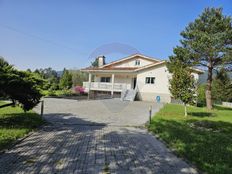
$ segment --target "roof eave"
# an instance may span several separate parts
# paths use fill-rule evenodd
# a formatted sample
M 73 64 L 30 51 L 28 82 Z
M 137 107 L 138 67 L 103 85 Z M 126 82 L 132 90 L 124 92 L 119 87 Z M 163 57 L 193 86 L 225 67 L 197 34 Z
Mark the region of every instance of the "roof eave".
M 197 68 L 193 68 L 191 67 L 190 69 L 195 72 L 199 74 L 202 74 L 206 71 L 201 70 Z
M 136 72 L 140 71 L 153 67 L 164 64 L 166 64 L 166 61 L 162 61 L 157 63 L 146 65 L 148 66 L 145 66 L 135 70 Z
M 97 72 L 102 73 L 132 73 L 135 71 L 133 70 L 99 70 L 101 69 L 92 70 L 82 69 L 81 72 L 85 72 L 92 73 L 90 72 L 95 73 Z
M 114 61 L 110 63 L 103 65 L 102 67 L 112 66 L 113 65 L 127 60 L 133 58 L 137 56 L 139 56 L 143 58 L 151 61 L 155 61 L 159 62 L 162 61 L 151 57 L 136 53 L 136 54 L 131 55 L 116 61 Z

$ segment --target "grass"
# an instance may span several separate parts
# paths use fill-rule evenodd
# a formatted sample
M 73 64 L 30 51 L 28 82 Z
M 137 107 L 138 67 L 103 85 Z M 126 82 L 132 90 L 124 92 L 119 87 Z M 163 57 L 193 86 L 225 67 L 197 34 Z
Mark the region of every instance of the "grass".
M 24 112 L 21 108 L 17 107 L 6 107 L 0 109 L 0 150 L 2 150 L 10 146 L 11 144 L 15 142 L 15 140 L 24 136 L 36 128 L 44 123 L 44 122 L 40 116 L 32 111 L 31 111 L 24 113 Z M 0 105 L 6 104 L 4 102 L 0 101 Z
M 149 125 L 149 130 L 153 132 L 166 142 L 168 146 L 174 150 L 178 155 L 187 159 L 197 166 L 201 171 L 206 172 L 210 174 L 232 174 L 232 108 L 224 108 L 217 105 L 214 110 L 210 112 L 205 108 L 194 107 L 192 106 L 188 107 L 188 112 L 189 116 L 184 117 L 184 109 L 182 105 L 171 104 L 167 104 L 153 117 L 151 125 Z

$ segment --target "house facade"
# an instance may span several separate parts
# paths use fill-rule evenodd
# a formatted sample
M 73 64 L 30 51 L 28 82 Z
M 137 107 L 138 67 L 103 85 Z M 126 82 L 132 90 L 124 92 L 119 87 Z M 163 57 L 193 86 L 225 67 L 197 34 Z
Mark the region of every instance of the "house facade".
M 88 73 L 89 73 L 89 79 L 87 82 L 83 82 L 83 86 L 90 96 L 95 96 L 103 94 L 107 94 L 113 97 L 120 97 L 126 100 L 134 100 L 135 96 L 137 100 L 150 101 L 157 101 L 167 103 L 171 102 L 171 94 L 169 90 L 169 80 L 171 76 L 166 66 L 166 61 L 163 61 L 139 54 L 136 54 L 129 56 L 113 62 L 105 64 L 105 56 L 98 56 L 98 67 L 90 67 L 81 70 Z M 202 71 L 194 68 L 192 73 L 195 79 L 198 80 L 199 75 Z

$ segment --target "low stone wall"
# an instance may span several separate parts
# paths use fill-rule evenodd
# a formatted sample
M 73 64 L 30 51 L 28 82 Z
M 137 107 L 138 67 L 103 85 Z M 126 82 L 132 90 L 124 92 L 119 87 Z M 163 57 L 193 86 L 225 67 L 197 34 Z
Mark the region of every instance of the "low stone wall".
M 232 103 L 230 102 L 222 102 L 222 105 L 228 107 L 232 108 Z

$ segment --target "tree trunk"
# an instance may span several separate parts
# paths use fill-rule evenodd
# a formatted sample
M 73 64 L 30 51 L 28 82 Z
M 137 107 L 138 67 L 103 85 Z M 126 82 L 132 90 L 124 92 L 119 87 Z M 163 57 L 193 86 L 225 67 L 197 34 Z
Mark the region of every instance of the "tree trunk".
M 209 63 L 208 70 L 207 84 L 206 93 L 206 101 L 207 109 L 211 110 L 212 108 L 212 91 L 211 93 L 212 89 L 212 75 L 213 75 L 212 73 L 213 69 L 212 67 L 212 63 Z
M 185 115 L 186 118 L 187 116 L 187 108 L 186 103 L 184 103 Z
M 6 103 L 8 104 L 1 105 L 0 108 L 2 108 L 10 106 L 14 106 L 16 104 L 14 103 Z

